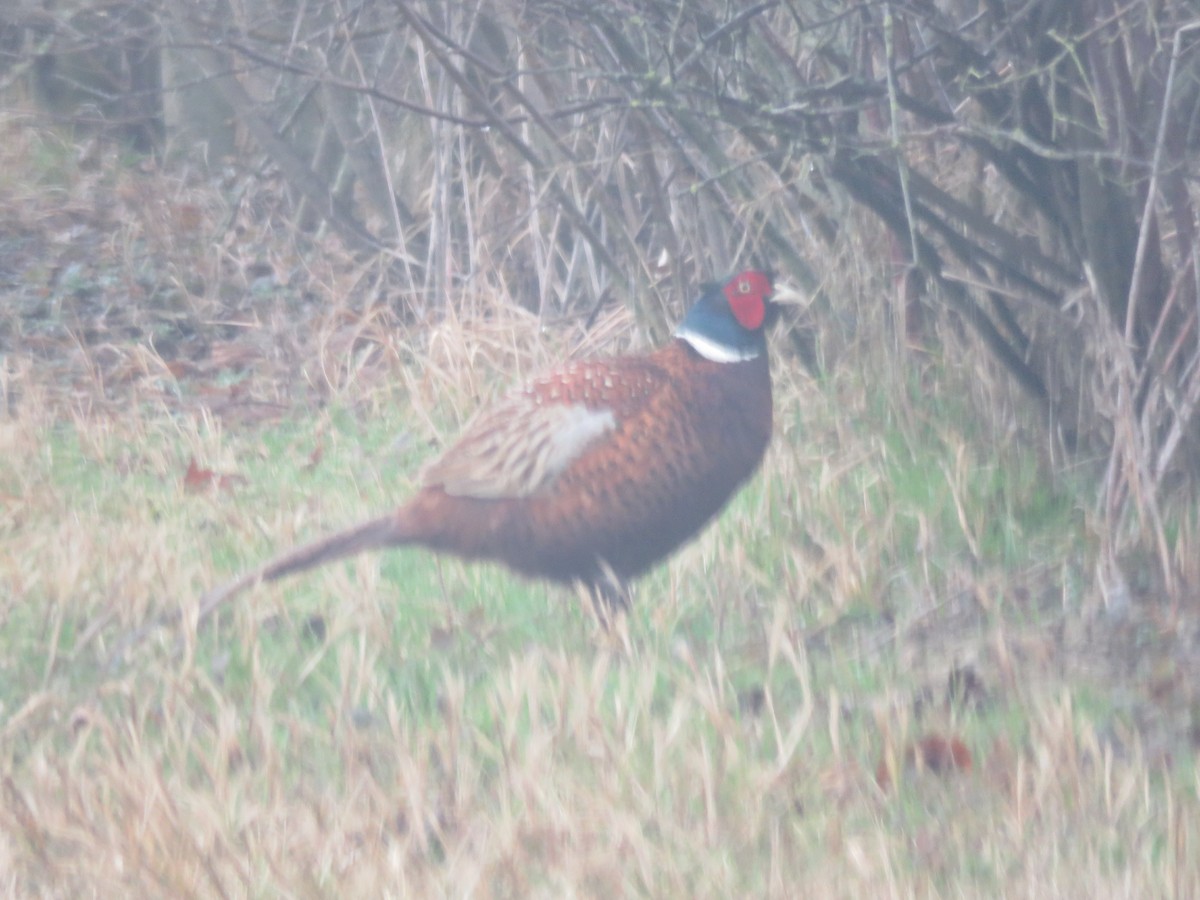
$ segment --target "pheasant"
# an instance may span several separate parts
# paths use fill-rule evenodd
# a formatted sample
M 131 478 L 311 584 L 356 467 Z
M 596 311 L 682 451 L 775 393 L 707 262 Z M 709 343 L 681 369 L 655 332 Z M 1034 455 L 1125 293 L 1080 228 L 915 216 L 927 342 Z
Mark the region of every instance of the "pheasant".
M 766 273 L 748 269 L 723 284 L 706 285 L 668 344 L 649 354 L 573 362 L 545 374 L 469 422 L 458 441 L 424 470 L 420 491 L 395 511 L 298 547 L 206 595 L 201 601 L 200 619 L 245 588 L 370 549 L 415 545 L 465 558 L 498 560 L 522 575 L 586 586 L 599 613 L 628 605 L 627 584 L 679 547 L 711 520 L 760 465 L 772 431 L 772 399 L 764 329 L 772 309 L 772 280 Z

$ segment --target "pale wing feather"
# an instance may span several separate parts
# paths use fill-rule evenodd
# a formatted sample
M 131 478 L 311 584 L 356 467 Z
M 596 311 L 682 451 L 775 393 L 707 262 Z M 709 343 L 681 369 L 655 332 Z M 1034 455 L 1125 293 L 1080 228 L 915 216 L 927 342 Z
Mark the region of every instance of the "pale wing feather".
M 593 409 L 581 404 L 538 403 L 533 396 L 521 395 L 484 414 L 468 425 L 459 441 L 424 471 L 423 481 L 428 486 L 440 486 L 450 495 L 486 499 L 522 498 L 530 496 L 545 488 L 594 442 L 616 427 L 616 418 L 611 409 Z

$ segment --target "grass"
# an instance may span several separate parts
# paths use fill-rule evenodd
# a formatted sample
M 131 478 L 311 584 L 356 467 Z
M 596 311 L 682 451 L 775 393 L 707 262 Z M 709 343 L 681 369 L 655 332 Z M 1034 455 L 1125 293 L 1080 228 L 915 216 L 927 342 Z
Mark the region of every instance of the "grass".
M 763 473 L 703 537 L 639 585 L 627 651 L 598 633 L 573 594 L 413 551 L 364 558 L 256 591 L 173 655 L 174 632 L 151 642 L 115 673 L 105 669 L 112 641 L 158 608 L 193 608 L 200 590 L 294 541 L 378 511 L 405 494 L 427 448 L 402 389 L 325 410 L 239 431 L 151 406 L 65 421 L 32 405 L 4 421 L 0 485 L 10 501 L 3 523 L 4 658 L 0 705 L 5 782 L 0 851 L 12 893 L 29 894 L 479 893 L 487 895 L 795 895 L 1185 894 L 1198 876 L 1196 759 L 1184 733 L 1149 738 L 1130 704 L 1151 702 L 1138 683 L 1118 679 L 1123 642 L 1088 672 L 1082 657 L 1098 652 L 1057 636 L 1072 619 L 1085 621 L 1087 544 L 1070 490 L 1048 487 L 1034 460 L 1015 446 L 979 450 L 957 416 L 929 402 L 915 431 L 879 419 L 850 375 L 822 385 L 782 377 L 781 429 Z M 910 749 L 929 734 L 961 738 L 971 755 L 970 771 L 925 771 Z M 186 491 L 183 472 L 193 456 L 240 477 L 222 490 Z M 955 670 L 974 680 L 967 695 L 949 688 Z M 896 776 L 881 786 L 877 770 L 890 764 Z
M 111 655 L 123 635 L 166 610 L 193 614 L 201 592 L 295 542 L 378 513 L 409 494 L 418 468 L 495 392 L 579 347 L 605 353 L 637 342 L 627 316 L 603 317 L 584 338 L 477 295 L 446 319 L 401 323 L 376 303 L 350 308 L 362 272 L 325 245 L 304 258 L 308 281 L 239 306 L 256 289 L 248 262 L 294 252 L 272 234 L 250 230 L 215 253 L 197 252 L 221 204 L 205 191 L 118 174 L 70 173 L 51 157 L 0 188 L 22 240 L 0 244 L 0 268 L 14 273 L 11 303 L 0 311 L 0 894 L 31 896 L 1191 896 L 1200 880 L 1200 665 L 1194 609 L 1169 609 L 1147 580 L 1122 616 L 1103 611 L 1094 584 L 1093 473 L 1050 460 L 1012 403 L 979 404 L 981 370 L 923 356 L 900 360 L 871 329 L 816 381 L 775 340 L 777 435 L 763 469 L 711 529 L 638 584 L 627 639 L 601 634 L 573 593 L 413 550 L 376 554 L 251 591 L 199 634 L 187 624 L 155 635 L 114 669 Z M 68 243 L 52 236 L 94 208 L 111 213 Z M 41 158 L 29 130 L 1 151 Z M 1194 509 L 1167 526 L 1194 535 Z M 189 462 L 211 474 L 189 488 Z M 98 239 L 113 220 L 132 233 Z

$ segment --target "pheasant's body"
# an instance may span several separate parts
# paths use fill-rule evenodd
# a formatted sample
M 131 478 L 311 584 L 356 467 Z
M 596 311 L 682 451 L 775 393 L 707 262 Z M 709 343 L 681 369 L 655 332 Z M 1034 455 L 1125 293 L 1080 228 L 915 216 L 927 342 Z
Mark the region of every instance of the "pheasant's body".
M 772 431 L 771 389 L 763 327 L 770 289 L 768 276 L 748 271 L 727 283 L 707 288 L 669 344 L 648 355 L 576 362 L 547 374 L 475 419 L 455 444 L 425 470 L 421 490 L 395 512 L 299 548 L 205 597 L 201 615 L 247 586 L 367 549 L 413 544 L 471 559 L 496 559 L 522 574 L 563 582 L 583 582 L 602 592 L 636 577 L 697 533 L 759 467 Z
M 575 406 L 575 425 L 585 436 L 560 452 L 573 458 L 558 474 L 518 481 L 510 493 L 496 497 L 457 493 L 453 479 L 445 479 L 445 462 L 430 467 L 423 490 L 394 515 L 398 542 L 413 543 L 471 558 L 493 558 L 524 574 L 559 581 L 599 582 L 610 572 L 623 582 L 640 574 L 692 536 L 720 510 L 735 491 L 758 468 L 771 434 L 771 393 L 766 357 L 728 364 L 706 360 L 679 338 L 650 356 L 578 363 L 538 380 L 468 430 L 461 441 L 446 454 L 446 461 L 458 460 L 466 447 L 487 441 L 489 427 L 506 421 L 520 428 L 548 407 Z

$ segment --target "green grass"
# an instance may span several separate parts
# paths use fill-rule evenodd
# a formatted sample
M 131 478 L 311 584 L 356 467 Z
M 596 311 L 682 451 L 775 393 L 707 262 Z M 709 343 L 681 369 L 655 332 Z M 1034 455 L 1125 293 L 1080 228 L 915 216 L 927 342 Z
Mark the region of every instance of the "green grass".
M 638 583 L 626 634 L 601 634 L 574 593 L 411 549 L 370 555 L 248 591 L 197 634 L 188 622 L 202 592 L 298 542 L 377 514 L 409 496 L 420 466 L 494 388 L 563 355 L 580 335 L 518 315 L 485 277 L 449 299 L 457 315 L 411 323 L 384 312 L 367 269 L 323 239 L 300 253 L 277 233 L 274 215 L 230 217 L 229 198 L 161 171 L 76 167 L 72 144 L 9 122 L 0 187 L 17 241 L 5 250 L 15 289 L 0 313 L 0 896 L 1096 896 L 1192 896 L 1200 879 L 1200 671 L 1194 606 L 1172 609 L 1131 559 L 1132 609 L 1110 616 L 1095 586 L 1095 470 L 1050 464 L 1031 413 L 979 382 L 988 371 L 960 347 L 894 359 L 872 298 L 814 325 L 834 364 L 814 383 L 776 339 L 776 438 L 764 467 L 713 527 Z M 1163 526 L 1186 565 L 1198 515 L 1182 491 Z M 934 771 L 917 749 L 934 740 L 962 740 L 971 769 Z M 185 622 L 154 633 L 112 667 L 121 638 L 160 615 L 181 611 Z M 628 323 L 614 317 L 586 336 L 596 352 L 629 346 Z M 223 489 L 187 490 L 188 461 L 236 479 Z M 828 297 L 877 298 L 880 284 L 827 284 Z M 851 242 L 829 269 L 858 270 L 874 263 Z M 283 209 L 266 181 L 242 208 Z M 277 285 L 247 276 L 264 262 L 295 277 Z
M 1144 729 L 1128 698 L 1147 703 L 1135 640 L 1081 609 L 1089 547 L 1069 480 L 1048 478 L 1031 452 L 975 440 L 960 412 L 927 400 L 908 424 L 875 416 L 852 379 L 781 390 L 781 430 L 764 470 L 700 539 L 638 584 L 627 642 L 601 635 L 574 593 L 411 549 L 371 555 L 252 590 L 175 653 L 182 625 L 152 636 L 115 672 L 107 664 L 119 637 L 163 610 L 193 608 L 200 592 L 296 542 L 378 513 L 406 497 L 431 444 L 398 391 L 252 427 L 222 427 L 148 403 L 120 415 L 25 415 L 4 424 L 0 485 L 17 511 L 0 521 L 4 640 L 0 650 L 0 756 L 10 788 L 0 823 L 0 859 L 25 894 L 93 887 L 101 893 L 398 893 L 787 895 L 1108 893 L 1132 884 L 1151 893 L 1197 874 L 1193 845 L 1200 830 L 1193 754 L 1182 729 Z M 959 737 L 971 752 L 971 772 L 931 772 L 903 764 L 914 742 L 930 734 Z M 183 477 L 189 460 L 241 480 L 227 489 L 189 493 Z M 968 702 L 953 702 L 947 684 L 952 669 L 970 669 L 982 686 Z M 1108 649 L 1060 638 L 1074 620 L 1108 636 Z M 876 784 L 876 769 L 885 760 L 901 766 L 894 785 Z

